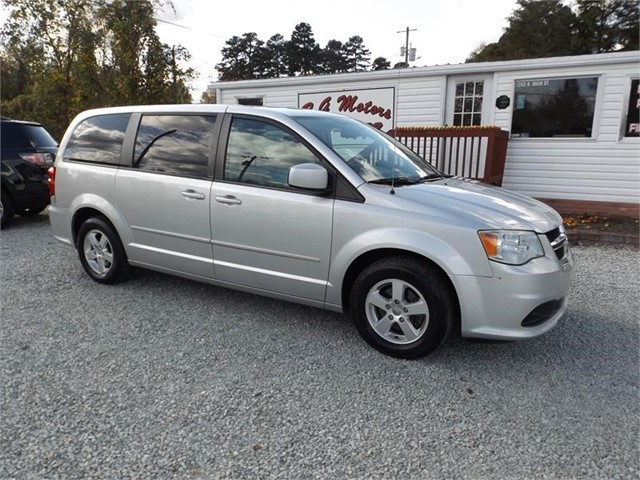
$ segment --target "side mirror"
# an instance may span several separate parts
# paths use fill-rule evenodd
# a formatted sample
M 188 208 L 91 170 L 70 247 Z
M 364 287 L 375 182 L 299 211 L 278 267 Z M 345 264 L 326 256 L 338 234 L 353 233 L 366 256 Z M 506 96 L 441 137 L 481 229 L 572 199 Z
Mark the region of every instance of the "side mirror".
M 328 173 L 326 169 L 319 164 L 311 163 L 304 163 L 290 167 L 289 174 L 288 184 L 293 187 L 307 190 L 322 191 L 326 191 L 328 187 Z

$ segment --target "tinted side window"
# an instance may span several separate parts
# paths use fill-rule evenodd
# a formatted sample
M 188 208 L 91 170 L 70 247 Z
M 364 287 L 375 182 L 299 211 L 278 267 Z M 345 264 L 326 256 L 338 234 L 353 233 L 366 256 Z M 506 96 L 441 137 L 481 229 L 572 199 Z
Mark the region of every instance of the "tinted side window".
M 213 138 L 216 116 L 210 115 L 146 115 L 142 117 L 137 136 L 134 157 L 133 166 L 142 170 L 178 175 L 201 176 L 206 176 L 210 149 Z
M 320 163 L 313 153 L 303 144 L 284 129 L 272 124 L 257 120 L 241 118 L 233 118 L 227 149 L 224 176 L 225 180 L 264 186 L 280 188 L 288 188 L 289 167 L 303 163 Z
M 57 143 L 45 129 L 44 127 L 35 125 L 26 125 L 23 131 L 27 138 L 29 142 L 29 144 L 36 148 L 45 147 L 56 147 Z
M 2 122 L 1 143 L 2 150 L 20 148 L 26 148 L 30 147 L 27 139 L 19 127 L 15 124 L 7 122 Z
M 2 149 L 27 148 L 56 147 L 57 143 L 42 126 L 25 124 L 19 124 L 7 122 L 2 122 L 1 141 Z
M 119 165 L 124 137 L 129 120 L 130 114 L 109 114 L 89 118 L 85 120 L 76 127 L 68 143 L 64 154 L 64 158 L 76 160 L 114 165 Z

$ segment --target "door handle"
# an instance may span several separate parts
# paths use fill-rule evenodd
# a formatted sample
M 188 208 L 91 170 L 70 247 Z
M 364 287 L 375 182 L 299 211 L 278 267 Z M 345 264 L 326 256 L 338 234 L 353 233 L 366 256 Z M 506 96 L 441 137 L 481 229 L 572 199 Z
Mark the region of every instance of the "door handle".
M 229 205 L 239 205 L 243 202 L 241 200 L 232 195 L 226 195 L 224 196 L 216 196 L 215 199 L 217 202 Z
M 184 197 L 188 199 L 201 200 L 205 199 L 205 195 L 190 189 L 189 190 L 183 191 L 180 194 Z

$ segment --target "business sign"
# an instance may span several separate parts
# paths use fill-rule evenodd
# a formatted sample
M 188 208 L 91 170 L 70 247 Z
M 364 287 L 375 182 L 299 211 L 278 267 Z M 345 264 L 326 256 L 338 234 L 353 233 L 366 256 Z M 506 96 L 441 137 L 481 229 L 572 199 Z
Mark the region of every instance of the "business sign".
M 625 126 L 625 137 L 640 137 L 640 79 L 634 79 L 631 83 L 631 87 L 628 106 L 627 116 Z
M 395 91 L 394 87 L 370 89 L 334 91 L 310 93 L 299 93 L 298 98 L 298 108 L 331 112 L 343 114 L 374 126 L 386 132 L 394 127 L 395 119 Z

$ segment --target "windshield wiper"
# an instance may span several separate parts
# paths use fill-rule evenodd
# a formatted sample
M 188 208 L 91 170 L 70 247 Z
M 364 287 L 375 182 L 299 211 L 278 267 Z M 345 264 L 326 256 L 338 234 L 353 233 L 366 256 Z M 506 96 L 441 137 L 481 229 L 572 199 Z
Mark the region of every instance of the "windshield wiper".
M 392 184 L 397 185 L 410 185 L 417 184 L 418 180 L 411 179 L 407 177 L 396 177 L 394 178 L 381 178 L 368 181 L 366 182 L 369 184 L 392 185 Z
M 449 178 L 453 176 L 451 175 L 444 174 L 438 173 L 433 173 L 435 174 L 431 174 L 424 176 L 420 177 L 420 179 L 416 182 L 418 183 L 427 182 L 435 180 L 442 178 Z

